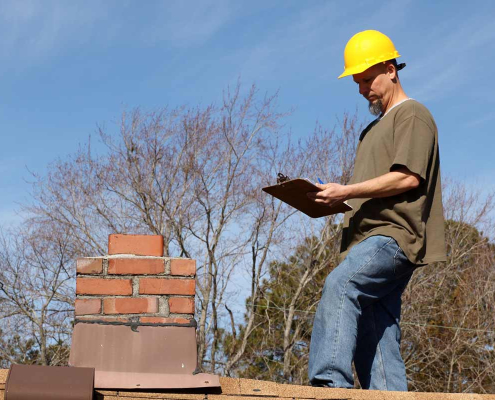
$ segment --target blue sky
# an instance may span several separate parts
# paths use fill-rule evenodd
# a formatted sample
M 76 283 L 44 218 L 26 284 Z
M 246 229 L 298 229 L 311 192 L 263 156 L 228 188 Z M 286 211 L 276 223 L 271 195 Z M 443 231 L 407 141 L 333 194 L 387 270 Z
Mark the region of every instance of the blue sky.
M 262 93 L 279 91 L 280 110 L 295 109 L 286 121 L 295 136 L 302 137 L 312 131 L 317 120 L 327 127 L 332 127 L 343 113 L 358 110 L 363 120 L 370 119 L 365 101 L 350 78 L 337 80 L 343 69 L 343 50 L 348 39 L 357 32 L 368 29 L 378 29 L 391 37 L 408 66 L 401 73 L 401 80 L 408 95 L 427 105 L 435 117 L 439 130 L 443 174 L 495 191 L 494 134 L 495 112 L 491 69 L 495 63 L 495 1 L 356 1 L 304 0 L 125 1 L 1 0 L 0 5 L 0 130 L 0 226 L 16 221 L 17 203 L 28 201 L 29 170 L 43 174 L 50 162 L 75 151 L 91 135 L 96 138 L 96 125 L 106 126 L 108 131 L 117 131 L 115 124 L 124 109 L 138 106 L 145 110 L 182 105 L 206 105 L 221 100 L 223 89 L 240 79 L 246 87 L 255 82 Z

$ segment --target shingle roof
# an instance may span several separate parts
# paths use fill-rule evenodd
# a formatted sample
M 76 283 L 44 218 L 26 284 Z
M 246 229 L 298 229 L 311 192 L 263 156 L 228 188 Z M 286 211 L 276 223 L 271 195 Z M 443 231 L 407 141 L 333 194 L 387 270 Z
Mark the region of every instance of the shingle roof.
M 305 386 L 292 385 L 246 379 L 226 378 L 220 378 L 221 390 L 216 391 L 208 390 L 191 390 L 135 391 L 119 390 L 115 391 L 97 390 L 95 400 L 133 400 L 156 399 L 185 400 L 299 400 L 307 399 L 340 400 L 474 400 L 495 400 L 495 394 L 481 395 L 477 394 L 455 394 L 433 393 L 401 392 L 390 392 L 355 390 L 316 388 Z M 0 400 L 4 400 L 4 391 L 8 370 L 0 370 Z

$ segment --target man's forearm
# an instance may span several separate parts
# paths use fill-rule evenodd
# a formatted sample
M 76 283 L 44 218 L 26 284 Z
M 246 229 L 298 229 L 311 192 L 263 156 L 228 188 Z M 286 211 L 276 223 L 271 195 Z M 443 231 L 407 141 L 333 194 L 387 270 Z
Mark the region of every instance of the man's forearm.
M 420 185 L 420 179 L 416 174 L 412 173 L 406 169 L 400 169 L 402 170 L 393 171 L 379 177 L 359 183 L 345 186 L 347 191 L 346 199 L 359 198 L 377 198 L 393 196 L 415 188 Z
M 333 183 L 323 184 L 315 184 L 322 191 L 306 193 L 308 197 L 317 203 L 329 206 L 333 206 L 347 200 L 355 198 L 376 198 L 392 196 L 402 193 L 415 188 L 419 186 L 421 178 L 404 167 L 375 178 L 359 183 L 348 185 L 341 185 Z

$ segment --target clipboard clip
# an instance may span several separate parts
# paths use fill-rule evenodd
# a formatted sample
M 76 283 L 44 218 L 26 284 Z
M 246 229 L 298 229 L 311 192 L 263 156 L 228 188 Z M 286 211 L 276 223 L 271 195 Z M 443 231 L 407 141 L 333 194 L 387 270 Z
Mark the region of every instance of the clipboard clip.
M 277 175 L 277 184 L 280 184 L 285 182 L 291 179 L 290 178 L 290 177 L 283 174 L 279 172 Z

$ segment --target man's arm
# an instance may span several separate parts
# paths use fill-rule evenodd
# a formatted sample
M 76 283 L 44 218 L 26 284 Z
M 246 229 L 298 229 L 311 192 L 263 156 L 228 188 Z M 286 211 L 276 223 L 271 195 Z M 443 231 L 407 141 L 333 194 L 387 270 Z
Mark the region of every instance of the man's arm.
M 316 184 L 322 191 L 308 193 L 308 197 L 318 203 L 333 206 L 343 202 L 343 201 L 355 198 L 377 198 L 393 196 L 415 188 L 419 186 L 421 179 L 418 175 L 410 171 L 405 167 L 400 167 L 393 171 L 372 179 L 363 182 L 350 185 L 341 185 L 333 183 L 323 184 Z

